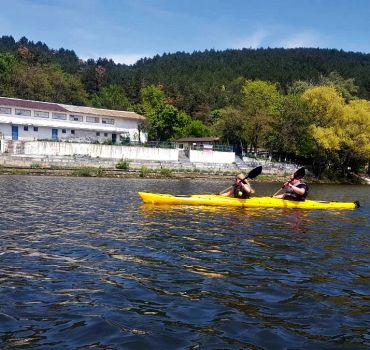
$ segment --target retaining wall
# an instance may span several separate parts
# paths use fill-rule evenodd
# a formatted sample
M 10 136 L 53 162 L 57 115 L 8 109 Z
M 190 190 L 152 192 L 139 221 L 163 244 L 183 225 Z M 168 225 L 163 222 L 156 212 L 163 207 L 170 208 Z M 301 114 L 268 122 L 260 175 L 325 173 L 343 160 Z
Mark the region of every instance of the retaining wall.
M 30 141 L 24 143 L 24 155 L 55 156 L 72 156 L 76 155 L 81 156 L 88 156 L 94 158 L 117 159 L 142 160 L 169 161 L 178 161 L 178 149 L 158 148 L 121 146 L 94 144 L 58 142 L 38 141 Z

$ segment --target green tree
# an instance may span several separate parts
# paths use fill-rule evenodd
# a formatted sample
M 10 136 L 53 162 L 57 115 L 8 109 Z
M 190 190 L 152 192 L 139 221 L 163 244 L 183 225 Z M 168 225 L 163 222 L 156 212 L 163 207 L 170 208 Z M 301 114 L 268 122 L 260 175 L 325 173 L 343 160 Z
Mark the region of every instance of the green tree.
M 343 124 L 341 132 L 342 145 L 341 149 L 342 153 L 343 166 L 349 168 L 358 172 L 367 164 L 370 162 L 370 101 L 366 100 L 353 100 L 346 105 L 345 110 Z
M 64 73 L 60 67 L 56 65 L 31 65 L 25 62 L 18 62 L 14 68 L 11 78 L 11 84 L 14 92 L 14 96 L 20 98 L 44 101 L 81 105 L 87 104 L 87 95 L 82 84 L 76 76 Z
M 358 170 L 367 163 L 370 158 L 370 102 L 363 100 L 355 100 L 345 103 L 344 99 L 335 88 L 330 87 L 319 87 L 308 90 L 304 93 L 303 97 L 307 102 L 313 114 L 312 123 L 309 130 L 316 144 L 315 152 L 313 152 L 313 159 L 318 175 L 325 171 L 330 170 L 330 173 L 336 173 L 343 176 L 354 169 Z
M 115 110 L 123 110 L 128 111 L 132 110 L 132 106 L 129 102 L 124 90 L 121 86 L 115 85 L 109 85 L 109 86 L 102 88 L 99 93 L 94 95 L 92 99 L 92 103 L 94 107 L 101 108 L 105 108 Z
M 59 65 L 52 64 L 45 67 L 49 79 L 48 79 L 52 87 L 52 92 L 50 96 L 50 100 L 54 102 L 59 102 L 68 104 L 79 105 L 88 105 L 89 103 L 87 94 L 82 83 L 77 75 L 69 74 L 64 72 Z
M 311 122 L 309 110 L 306 102 L 298 95 L 289 95 L 283 97 L 281 107 L 278 114 L 271 120 L 271 128 L 267 138 L 267 145 L 271 152 L 277 152 L 281 155 L 296 157 L 294 156 L 305 156 L 310 154 L 314 145 L 309 130 L 309 126 Z
M 190 117 L 183 112 L 179 112 L 176 108 L 170 105 L 166 104 L 161 110 L 156 113 L 151 114 L 149 118 L 149 122 L 150 126 L 148 135 L 149 139 L 163 141 L 173 140 L 179 137 L 183 136 L 185 127 L 191 122 Z
M 142 88 L 140 93 L 141 101 L 136 110 L 147 118 L 146 129 L 148 133 L 148 139 L 153 140 L 166 141 L 175 139 L 184 136 L 189 131 L 192 120 L 185 112 L 180 111 L 175 107 L 167 103 L 165 93 L 160 89 L 162 88 L 152 85 Z
M 359 88 L 355 83 L 355 79 L 352 78 L 348 79 L 343 78 L 339 73 L 334 71 L 329 74 L 330 75 L 326 77 L 322 76 L 320 80 L 318 85 L 331 86 L 333 86 L 347 102 L 353 99 L 355 99 L 357 94 L 359 90 Z
M 219 110 L 218 109 L 217 118 L 212 128 L 212 133 L 221 137 L 221 141 L 227 144 L 236 145 L 245 144 L 249 141 L 248 134 L 248 126 L 245 120 L 245 115 L 243 111 L 237 108 L 233 107 L 226 107 L 225 109 Z
M 253 80 L 246 80 L 242 88 L 242 103 L 244 112 L 246 117 L 244 123 L 248 124 L 248 142 L 250 146 L 250 151 L 256 151 L 258 147 L 264 145 L 268 133 L 270 129 L 273 117 L 277 115 L 281 102 L 281 97 L 275 84 L 259 80 L 251 81 Z
M 313 164 L 313 169 L 316 175 L 320 177 L 324 173 L 334 172 L 338 166 L 339 160 L 340 139 L 337 130 L 338 120 L 343 119 L 345 101 L 334 87 L 330 86 L 320 86 L 306 90 L 301 98 L 308 104 L 311 114 L 311 122 L 309 128 L 310 133 L 315 145 L 311 155 Z
M 12 96 L 13 94 L 13 89 L 11 83 L 11 77 L 16 63 L 16 59 L 12 54 L 6 53 L 0 53 L 0 95 L 7 96 Z
M 190 122 L 186 124 L 181 133 L 182 135 L 179 137 L 206 137 L 211 136 L 211 133 L 210 128 L 205 125 L 202 121 L 198 120 L 194 120 L 188 119 L 191 121 Z
M 164 92 L 158 86 L 151 85 L 141 89 L 140 94 L 140 98 L 141 102 L 139 106 L 138 106 L 142 114 L 147 117 L 150 117 L 151 114 L 156 113 L 162 110 L 166 103 L 166 98 Z

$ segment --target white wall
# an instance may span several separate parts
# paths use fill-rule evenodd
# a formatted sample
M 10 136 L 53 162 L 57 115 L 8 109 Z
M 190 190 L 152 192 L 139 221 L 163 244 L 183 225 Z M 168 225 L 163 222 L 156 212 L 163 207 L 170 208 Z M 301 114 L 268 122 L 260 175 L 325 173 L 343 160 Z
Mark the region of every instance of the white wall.
M 12 130 L 12 129 L 10 124 L 4 124 L 0 123 L 0 128 L 1 138 L 5 139 L 9 139 L 9 135 L 11 140 Z
M 120 141 L 119 135 L 122 133 L 128 133 L 132 141 L 139 141 L 138 124 L 140 121 L 132 119 L 128 119 L 113 117 L 106 117 L 114 120 L 114 124 L 103 124 L 99 115 L 99 123 L 86 122 L 86 115 L 79 113 L 79 115 L 83 115 L 83 121 L 72 121 L 69 119 L 70 113 L 66 113 L 66 120 L 53 119 L 50 111 L 49 118 L 35 117 L 33 109 L 30 116 L 14 115 L 16 109 L 12 108 L 12 114 L 0 114 L 0 130 L 4 135 L 6 139 L 12 139 L 11 125 L 18 126 L 18 140 L 51 139 L 51 129 L 54 128 L 58 129 L 58 139 L 73 138 L 80 138 L 87 137 L 97 140 L 112 139 L 112 133 L 117 134 L 117 142 Z M 144 133 L 140 133 L 141 142 L 146 142 L 148 136 Z M 39 128 L 39 132 L 33 132 L 34 126 Z M 75 135 L 71 135 L 70 130 L 75 130 Z M 61 129 L 66 129 L 67 133 L 63 134 Z M 24 131 L 24 126 L 28 126 L 28 131 Z M 101 136 L 96 136 L 96 132 L 100 132 Z M 108 136 L 103 136 L 105 132 Z
M 189 150 L 189 156 L 190 162 L 216 163 L 226 163 L 230 164 L 234 162 L 235 162 L 235 153 L 233 152 L 222 152 L 210 150 Z
M 108 145 L 76 143 L 60 142 L 37 141 L 25 142 L 24 149 L 24 154 L 29 155 L 46 155 L 50 156 L 77 155 L 84 155 L 93 157 L 117 159 L 145 160 L 164 161 L 178 161 L 178 149 L 151 148 L 147 147 L 112 146 Z

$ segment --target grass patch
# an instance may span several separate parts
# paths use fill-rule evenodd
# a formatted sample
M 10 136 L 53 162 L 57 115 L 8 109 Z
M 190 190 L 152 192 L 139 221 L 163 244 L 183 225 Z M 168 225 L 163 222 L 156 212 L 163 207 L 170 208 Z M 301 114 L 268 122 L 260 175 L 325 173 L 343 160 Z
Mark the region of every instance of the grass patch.
M 166 177 L 172 177 L 173 175 L 173 171 L 175 170 L 168 168 L 161 168 L 159 172 L 161 176 Z
M 103 176 L 104 172 L 104 171 L 100 166 L 99 168 L 86 166 L 84 167 L 83 167 L 73 170 L 72 175 L 72 176 L 85 177 L 99 177 Z
M 41 167 L 42 166 L 38 163 L 32 163 L 30 166 L 31 169 L 40 169 Z
M 140 170 L 139 171 L 139 176 L 143 178 L 147 177 L 150 172 L 150 169 L 144 166 L 141 166 Z
M 116 169 L 125 170 L 129 170 L 130 166 L 130 162 L 126 159 L 122 160 L 124 159 L 121 160 L 115 165 Z

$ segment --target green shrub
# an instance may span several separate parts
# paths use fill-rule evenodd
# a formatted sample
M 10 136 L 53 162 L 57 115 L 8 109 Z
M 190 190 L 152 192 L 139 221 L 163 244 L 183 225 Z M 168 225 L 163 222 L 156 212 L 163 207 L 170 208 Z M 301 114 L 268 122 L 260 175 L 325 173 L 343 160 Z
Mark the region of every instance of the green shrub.
M 74 170 L 72 173 L 73 176 L 85 177 L 89 177 L 96 176 L 96 172 L 97 168 L 85 166 Z
M 160 171 L 160 175 L 164 177 L 172 177 L 173 173 L 173 169 L 167 168 L 161 168 Z
M 106 139 L 101 143 L 104 145 L 113 145 L 113 141 L 110 139 Z
M 130 166 L 130 163 L 127 159 L 123 160 L 123 159 L 121 160 L 114 166 L 118 169 L 125 170 L 129 170 Z
M 37 169 L 41 168 L 41 165 L 38 163 L 32 163 L 30 166 L 31 169 Z
M 151 170 L 144 166 L 141 166 L 139 173 L 139 176 L 144 178 L 145 177 L 149 174 L 150 171 Z
M 96 176 L 98 177 L 102 177 L 104 174 L 104 169 L 102 167 L 98 167 L 96 170 Z

